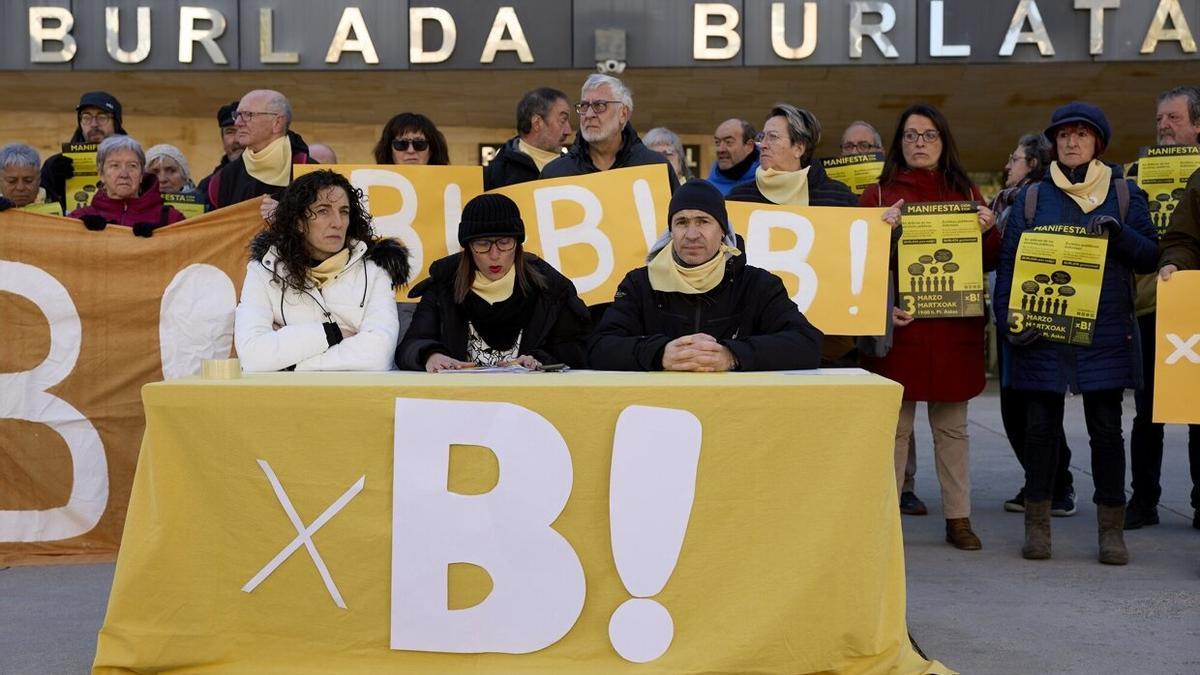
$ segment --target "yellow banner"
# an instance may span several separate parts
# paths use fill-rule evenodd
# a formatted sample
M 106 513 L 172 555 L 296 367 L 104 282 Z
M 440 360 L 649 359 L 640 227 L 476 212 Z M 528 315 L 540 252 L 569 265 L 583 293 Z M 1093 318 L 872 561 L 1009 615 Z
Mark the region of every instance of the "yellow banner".
M 1138 164 L 1137 185 L 1148 193 L 1148 205 L 1152 220 L 1160 236 L 1169 227 L 1171 215 L 1183 193 L 1188 179 L 1200 166 L 1200 146 L 1192 145 L 1178 145 L 1174 146 L 1155 146 L 1141 149 Z
M 62 205 L 57 202 L 43 203 L 39 203 L 35 202 L 19 209 L 26 212 L 47 215 L 64 216 Z
M 977 204 L 970 202 L 935 202 L 904 205 L 902 218 L 903 228 L 897 251 L 899 295 L 903 309 L 916 318 L 931 318 L 983 316 L 984 278 L 982 260 L 982 236 L 979 225 Z
M 164 204 L 172 207 L 179 211 L 184 215 L 185 219 L 199 216 L 203 214 L 205 210 L 205 204 L 200 194 L 196 193 L 185 194 L 171 193 L 163 193 L 162 196 Z
M 878 182 L 884 163 L 884 157 L 882 153 L 865 153 L 832 158 L 827 158 L 819 160 L 826 173 L 829 177 L 846 185 L 857 195 L 862 195 L 867 187 Z
M 885 209 L 841 207 L 790 207 L 739 202 L 726 202 L 733 229 L 744 237 L 748 263 L 768 270 L 781 277 L 792 298 L 810 321 L 826 334 L 857 336 L 884 334 L 890 315 L 887 276 L 891 228 L 880 219 Z
M 225 381 L 182 380 L 145 387 L 146 433 L 105 622 L 99 636 L 94 673 L 220 670 L 233 672 L 598 673 L 951 673 L 915 654 L 906 635 L 904 559 L 891 454 L 901 387 L 874 375 L 723 374 L 709 375 L 579 373 L 527 375 L 495 374 L 266 374 Z
M 88 206 L 91 202 L 97 190 L 100 180 L 99 171 L 96 161 L 96 151 L 99 145 L 95 143 L 63 143 L 62 148 L 62 154 L 73 161 L 73 177 L 67 179 L 65 186 L 66 213 Z
M 377 235 L 401 240 L 409 250 L 410 263 L 414 272 L 409 287 L 426 277 L 430 263 L 458 250 L 457 233 L 463 207 L 470 199 L 483 192 L 482 167 L 472 166 L 343 165 L 295 165 L 294 170 L 297 176 L 320 170 L 332 170 L 346 176 L 354 186 L 362 190 L 374 220 L 374 228 Z M 405 289 L 397 292 L 397 299 L 408 301 Z
M 152 238 L 135 237 L 129 228 L 111 227 L 97 233 L 86 230 L 79 221 L 12 210 L 0 213 L 0 467 L 0 565 L 48 561 L 63 557 L 112 559 L 119 543 L 143 427 L 140 387 L 145 383 L 195 374 L 203 358 L 228 357 L 232 347 L 233 312 L 246 267 L 248 241 L 263 226 L 257 199 L 155 231 Z
M 1154 422 L 1163 423 L 1200 424 L 1200 405 L 1196 404 L 1200 396 L 1200 292 L 1200 271 L 1182 271 L 1173 273 L 1169 280 L 1158 284 L 1157 328 L 1155 336 L 1142 336 L 1143 343 L 1155 339 L 1156 361 L 1154 368 Z
M 1029 327 L 1039 329 L 1045 339 L 1066 344 L 1091 345 L 1107 250 L 1107 235 L 1089 237 L 1081 225 L 1043 225 L 1023 232 L 1019 241 L 1013 276 L 1008 314 L 1009 324 L 1017 332 Z

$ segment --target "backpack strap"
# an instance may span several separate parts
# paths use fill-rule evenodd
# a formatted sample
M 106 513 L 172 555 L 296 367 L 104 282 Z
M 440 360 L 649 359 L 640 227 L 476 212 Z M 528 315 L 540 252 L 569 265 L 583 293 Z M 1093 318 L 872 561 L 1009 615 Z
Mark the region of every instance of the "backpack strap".
M 1039 183 L 1034 182 L 1026 191 L 1026 199 L 1024 205 L 1024 216 L 1027 226 L 1033 222 L 1036 211 L 1038 196 Z
M 1129 182 L 1123 178 L 1118 178 L 1113 181 L 1116 191 L 1120 217 L 1120 221 L 1123 225 L 1126 222 L 1129 208 L 1130 196 Z

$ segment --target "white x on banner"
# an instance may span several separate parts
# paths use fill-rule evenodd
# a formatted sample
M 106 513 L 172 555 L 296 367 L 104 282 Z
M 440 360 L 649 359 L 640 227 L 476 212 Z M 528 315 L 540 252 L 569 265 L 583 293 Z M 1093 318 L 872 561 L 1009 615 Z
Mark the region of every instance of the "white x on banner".
M 296 531 L 298 535 L 240 589 L 249 594 L 303 544 L 319 572 L 332 599 L 339 608 L 346 609 L 346 605 L 312 539 L 313 535 L 363 490 L 365 483 L 365 475 L 362 476 L 315 520 L 309 525 L 305 527 L 273 470 L 266 461 L 261 459 L 256 461 L 266 475 L 279 501 Z
M 1178 335 L 1169 333 L 1165 336 L 1175 350 L 1164 362 L 1168 365 L 1173 365 L 1180 360 L 1185 358 L 1192 363 L 1200 364 L 1200 354 L 1192 348 L 1200 342 L 1200 334 L 1192 335 L 1188 340 L 1182 340 Z

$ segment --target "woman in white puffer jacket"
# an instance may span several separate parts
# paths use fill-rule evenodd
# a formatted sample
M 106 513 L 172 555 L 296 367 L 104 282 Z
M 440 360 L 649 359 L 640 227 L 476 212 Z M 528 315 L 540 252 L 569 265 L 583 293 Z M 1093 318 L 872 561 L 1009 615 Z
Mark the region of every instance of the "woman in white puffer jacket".
M 356 371 L 391 370 L 399 331 L 395 290 L 409 279 L 408 251 L 397 240 L 375 238 L 370 217 L 362 203 L 362 193 L 341 175 L 325 169 L 295 179 L 281 195 L 273 222 L 251 243 L 251 256 L 235 318 L 235 343 L 243 369 L 249 372 L 289 370 L 306 371 Z

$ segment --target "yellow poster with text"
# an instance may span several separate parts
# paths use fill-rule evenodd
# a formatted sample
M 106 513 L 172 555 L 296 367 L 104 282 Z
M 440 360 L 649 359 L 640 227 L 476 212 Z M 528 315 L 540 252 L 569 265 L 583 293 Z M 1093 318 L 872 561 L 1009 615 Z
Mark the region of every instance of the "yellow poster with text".
M 62 148 L 62 154 L 73 161 L 73 176 L 66 181 L 65 190 L 66 213 L 69 214 L 75 210 L 89 205 L 97 190 L 100 180 L 99 172 L 96 160 L 97 143 L 63 143 Z
M 977 205 L 972 202 L 936 202 L 904 205 L 902 217 L 903 228 L 897 249 L 898 289 L 901 307 L 915 318 L 938 318 L 984 316 L 984 278 L 982 262 L 982 234 L 979 226 Z
M 882 153 L 864 153 L 839 157 L 827 158 L 819 160 L 826 173 L 829 177 L 846 185 L 857 195 L 862 195 L 867 187 L 878 182 L 884 163 L 884 157 Z
M 1192 145 L 1177 145 L 1175 146 L 1154 146 L 1142 149 L 1139 156 L 1137 183 L 1148 194 L 1148 206 L 1153 224 L 1161 237 L 1170 223 L 1171 216 L 1183 193 L 1188 179 L 1200 166 L 1200 146 Z
M 163 193 L 162 196 L 164 204 L 172 207 L 179 211 L 184 215 L 185 219 L 195 217 L 201 215 L 205 212 L 205 203 L 199 193 Z
M 1155 336 L 1154 397 L 1153 422 L 1161 423 L 1200 424 L 1200 349 L 1200 270 L 1174 272 L 1168 281 L 1158 283 L 1157 327 Z M 1143 336 L 1145 342 L 1151 336 Z
M 1018 332 L 1027 328 L 1036 328 L 1049 341 L 1086 346 L 1092 342 L 1108 243 L 1107 236 L 1089 236 L 1080 225 L 1042 225 L 1023 232 L 1018 245 L 1011 289 L 1008 323 Z
M 773 272 L 782 279 L 789 294 L 806 317 L 825 334 L 852 336 L 884 335 L 890 315 L 887 276 L 891 229 L 882 219 L 885 209 L 845 207 L 792 207 L 730 201 L 726 203 L 729 217 L 735 231 L 744 238 L 747 263 Z

